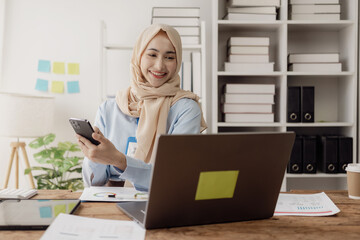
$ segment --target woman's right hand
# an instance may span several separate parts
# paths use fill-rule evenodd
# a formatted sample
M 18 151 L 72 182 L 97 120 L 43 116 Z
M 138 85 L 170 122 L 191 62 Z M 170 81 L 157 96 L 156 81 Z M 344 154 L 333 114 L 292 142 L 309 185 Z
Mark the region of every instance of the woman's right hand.
M 94 162 L 99 163 L 106 165 L 112 165 L 117 167 L 123 171 L 126 169 L 126 159 L 125 155 L 117 150 L 110 140 L 105 137 L 97 127 L 94 127 L 94 132 L 91 136 L 101 144 L 97 145 L 92 144 L 89 140 L 82 136 L 77 134 L 76 136 L 78 140 L 78 144 L 85 156 L 89 159 Z

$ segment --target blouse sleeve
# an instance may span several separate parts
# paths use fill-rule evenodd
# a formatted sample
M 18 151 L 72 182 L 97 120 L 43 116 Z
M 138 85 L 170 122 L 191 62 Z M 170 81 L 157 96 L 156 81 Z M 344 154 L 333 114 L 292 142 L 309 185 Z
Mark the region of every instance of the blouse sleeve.
M 82 171 L 83 179 L 85 187 L 96 186 L 101 186 L 105 185 L 108 180 L 110 175 L 109 166 L 91 161 L 91 160 L 86 157 L 85 157 L 83 162 Z M 94 125 L 98 127 L 101 132 L 104 133 L 105 129 L 105 124 L 103 111 L 104 107 L 103 106 L 105 105 L 101 105 L 98 110 L 96 115 L 96 119 L 95 120 Z

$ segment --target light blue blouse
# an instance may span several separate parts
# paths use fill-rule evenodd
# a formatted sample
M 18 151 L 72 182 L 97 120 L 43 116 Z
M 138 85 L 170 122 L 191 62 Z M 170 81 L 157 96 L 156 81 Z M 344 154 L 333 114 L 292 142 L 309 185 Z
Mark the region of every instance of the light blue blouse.
M 142 160 L 133 158 L 126 155 L 127 167 L 123 172 L 119 169 L 111 165 L 107 165 L 96 163 L 85 157 L 83 163 L 82 173 L 85 186 L 103 186 L 111 178 L 122 179 L 126 179 L 134 184 L 135 188 L 139 190 L 148 191 L 152 169 L 152 164 L 147 164 Z M 136 136 L 137 124 L 137 118 L 131 117 L 124 114 L 117 105 L 115 99 L 111 99 L 104 102 L 98 109 L 94 125 L 98 127 L 105 137 L 110 140 L 119 151 L 125 154 L 128 138 Z M 201 110 L 198 104 L 192 99 L 184 98 L 177 101 L 170 109 L 167 120 L 167 125 L 166 129 L 168 134 L 196 134 L 200 133 L 201 114 Z M 93 178 L 91 182 L 91 174 L 93 174 Z

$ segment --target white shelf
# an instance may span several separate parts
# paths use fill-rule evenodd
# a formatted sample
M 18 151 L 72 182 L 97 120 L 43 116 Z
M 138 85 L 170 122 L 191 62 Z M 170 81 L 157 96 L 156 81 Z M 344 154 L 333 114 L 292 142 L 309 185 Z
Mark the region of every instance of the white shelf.
M 232 72 L 222 71 L 218 71 L 217 74 L 219 76 L 280 76 L 284 75 L 284 72 L 280 72 L 276 71 L 272 72 L 264 72 L 266 73 L 258 72 Z
M 288 178 L 345 178 L 348 176 L 344 173 L 330 174 L 323 173 L 309 174 L 295 174 L 287 173 L 286 176 Z
M 218 122 L 217 125 L 219 127 L 284 127 L 284 124 L 278 123 L 274 122 L 276 123 L 234 123 Z
M 213 45 L 212 49 L 213 55 L 212 104 L 214 111 L 212 115 L 212 132 L 225 131 L 278 131 L 283 132 L 291 130 L 301 135 L 345 135 L 353 138 L 353 162 L 357 161 L 357 122 L 358 68 L 358 1 L 352 0 L 341 0 L 341 21 L 298 21 L 285 19 L 290 15 L 288 5 L 289 0 L 282 0 L 277 21 L 246 21 L 224 20 L 220 19 L 226 14 L 226 0 L 213 0 L 213 19 L 212 30 Z M 270 82 L 275 84 L 276 89 L 274 113 L 276 122 L 272 123 L 226 123 L 221 119 L 220 104 L 222 88 L 226 83 L 237 83 L 245 83 L 253 82 L 258 83 Z M 270 62 L 275 62 L 275 72 L 263 73 L 227 72 L 223 70 L 223 64 L 227 58 L 227 41 L 230 36 L 270 37 Z M 287 123 L 287 90 L 288 86 L 315 86 L 315 123 Z M 339 52 L 343 72 L 298 72 L 288 71 L 288 65 L 287 58 L 289 53 L 334 53 Z M 285 174 L 284 184 L 298 182 L 308 178 L 307 187 L 311 187 L 308 182 L 318 180 L 332 178 L 336 181 L 342 181 L 346 174 L 330 174 L 319 173 L 315 174 Z M 336 185 L 332 179 L 330 182 Z
M 350 76 L 354 74 L 354 72 L 344 71 L 346 72 L 295 72 L 290 71 L 286 72 L 286 75 L 291 76 Z

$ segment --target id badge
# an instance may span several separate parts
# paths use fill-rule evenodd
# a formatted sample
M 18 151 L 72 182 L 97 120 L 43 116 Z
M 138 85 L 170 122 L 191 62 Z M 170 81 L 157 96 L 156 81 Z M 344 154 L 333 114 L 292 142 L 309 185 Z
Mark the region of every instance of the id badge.
M 134 157 L 136 149 L 137 149 L 137 141 L 135 137 L 129 137 L 128 139 L 126 151 L 126 155 L 131 156 L 129 157 Z

